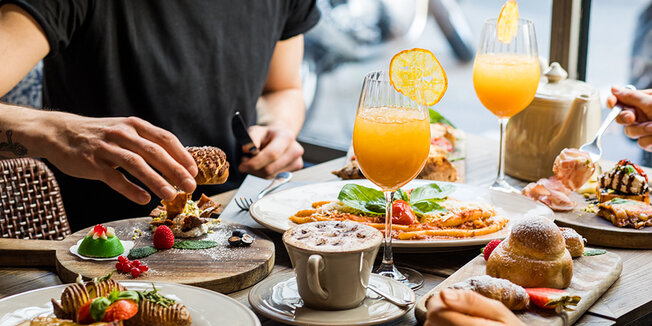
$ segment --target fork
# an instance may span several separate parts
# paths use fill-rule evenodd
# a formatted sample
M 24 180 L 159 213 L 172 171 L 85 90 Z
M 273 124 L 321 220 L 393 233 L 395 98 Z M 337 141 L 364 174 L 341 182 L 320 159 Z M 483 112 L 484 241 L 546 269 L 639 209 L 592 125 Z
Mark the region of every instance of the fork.
M 282 185 L 290 181 L 292 177 L 292 172 L 280 172 L 273 180 L 270 185 L 269 185 L 259 193 L 256 200 L 260 199 L 264 196 L 273 191 Z M 241 197 L 239 198 L 235 198 L 234 200 L 237 206 L 242 210 L 249 210 L 250 206 L 255 202 L 250 198 Z
M 590 154 L 591 160 L 594 162 L 598 162 L 602 155 L 602 136 L 606 129 L 621 112 L 623 107 L 617 103 L 611 110 L 596 133 L 596 135 L 592 141 L 584 144 L 579 148 L 580 151 L 584 151 Z M 637 90 L 633 85 L 627 85 L 626 88 L 632 90 Z

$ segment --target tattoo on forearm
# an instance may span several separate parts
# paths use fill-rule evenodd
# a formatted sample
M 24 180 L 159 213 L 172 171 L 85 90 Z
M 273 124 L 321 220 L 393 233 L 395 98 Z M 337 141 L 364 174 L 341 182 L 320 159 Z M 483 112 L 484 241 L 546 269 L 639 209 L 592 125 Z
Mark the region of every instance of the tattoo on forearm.
M 0 142 L 0 152 L 9 152 L 13 153 L 17 157 L 22 157 L 26 155 L 28 151 L 26 147 L 19 143 L 12 141 L 12 130 L 6 130 L 5 132 L 7 140 L 6 142 Z

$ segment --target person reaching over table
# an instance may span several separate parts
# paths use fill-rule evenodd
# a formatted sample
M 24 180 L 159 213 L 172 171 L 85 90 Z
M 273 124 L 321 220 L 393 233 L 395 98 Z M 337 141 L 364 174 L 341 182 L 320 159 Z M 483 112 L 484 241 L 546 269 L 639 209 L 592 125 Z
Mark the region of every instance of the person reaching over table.
M 295 139 L 303 123 L 304 111 L 299 70 L 303 53 L 303 33 L 316 24 L 320 16 L 313 1 L 294 0 L 226 1 L 184 1 L 0 0 L 0 95 L 7 93 L 40 59 L 44 61 L 43 94 L 44 107 L 65 112 L 35 110 L 4 104 L 0 105 L 0 157 L 32 156 L 45 158 L 53 169 L 60 186 L 65 207 L 73 230 L 109 220 L 146 215 L 156 203 L 144 189 L 149 188 L 158 198 L 171 199 L 174 185 L 187 192 L 196 188 L 192 177 L 198 170 L 182 146 L 212 145 L 224 150 L 231 166 L 230 177 L 225 187 L 198 190 L 210 194 L 236 187 L 247 173 L 268 177 L 280 172 L 302 168 L 303 150 Z M 262 151 L 249 159 L 236 144 L 230 125 L 234 111 L 240 111 L 250 128 L 253 140 Z M 256 103 L 258 98 L 271 119 L 267 125 L 257 125 Z
M 524 326 L 525 324 L 518 319 L 515 314 L 502 303 L 496 300 L 488 298 L 473 291 L 465 290 L 444 289 L 438 295 L 434 295 L 426 302 L 427 312 L 427 319 L 423 326 L 472 326 L 476 325 L 489 326 Z
M 607 103 L 608 107 L 613 108 L 618 103 L 624 104 L 623 111 L 616 117 L 616 122 L 625 126 L 625 132 L 627 136 L 633 139 L 638 139 L 638 145 L 647 152 L 652 152 L 652 89 L 640 90 L 632 90 L 622 87 L 613 86 L 611 90 L 612 94 L 607 99 Z

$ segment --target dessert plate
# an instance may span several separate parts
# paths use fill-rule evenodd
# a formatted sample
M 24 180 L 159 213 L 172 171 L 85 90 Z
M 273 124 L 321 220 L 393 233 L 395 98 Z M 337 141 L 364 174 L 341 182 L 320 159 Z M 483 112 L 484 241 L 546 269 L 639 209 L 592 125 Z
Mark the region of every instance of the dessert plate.
M 509 221 L 503 229 L 494 233 L 479 236 L 462 238 L 446 238 L 422 240 L 392 240 L 392 247 L 411 251 L 428 250 L 440 250 L 461 247 L 483 245 L 494 239 L 503 239 L 508 235 L 513 223 L 527 216 L 540 216 L 553 219 L 553 212 L 546 206 L 521 195 L 502 192 L 483 187 L 454 183 L 436 182 L 440 184 L 452 184 L 456 190 L 449 196 L 459 200 L 487 203 L 494 206 L 499 216 L 507 217 Z M 304 185 L 270 194 L 255 202 L 250 209 L 250 213 L 254 220 L 264 226 L 277 232 L 283 232 L 295 225 L 297 225 L 288 219 L 299 210 L 311 208 L 313 202 L 329 200 L 336 200 L 341 189 L 344 185 L 354 183 L 369 187 L 376 187 L 369 180 L 347 180 Z M 414 188 L 434 182 L 429 180 L 414 180 L 402 188 L 404 189 Z
M 82 238 L 74 245 L 69 248 L 70 253 L 82 259 L 86 260 L 105 261 L 116 260 L 120 256 L 124 256 L 126 257 L 134 246 L 134 241 L 126 241 L 120 240 L 124 250 L 123 254 L 117 256 L 111 257 L 102 258 L 94 257 L 89 257 L 79 254 L 78 249 L 80 245 L 84 238 Z
M 361 305 L 353 309 L 333 311 L 319 310 L 304 307 L 298 292 L 294 271 L 271 276 L 253 287 L 248 296 L 250 305 L 259 313 L 273 320 L 293 325 L 335 326 L 340 325 L 372 325 L 393 320 L 405 315 L 415 305 L 411 305 L 408 309 L 401 309 L 367 289 L 367 296 Z M 409 287 L 391 279 L 372 273 L 369 282 L 378 288 L 406 300 L 415 300 L 415 294 Z
M 128 290 L 151 290 L 153 285 L 164 295 L 185 304 L 191 314 L 193 325 L 205 326 L 222 325 L 261 325 L 258 319 L 252 311 L 242 304 L 229 297 L 222 294 L 204 289 L 186 285 L 158 282 L 120 281 Z M 39 289 L 11 296 L 0 300 L 0 325 L 17 325 L 23 322 L 28 321 L 38 316 L 46 316 L 52 314 L 51 298 L 60 298 L 62 292 L 68 284 Z

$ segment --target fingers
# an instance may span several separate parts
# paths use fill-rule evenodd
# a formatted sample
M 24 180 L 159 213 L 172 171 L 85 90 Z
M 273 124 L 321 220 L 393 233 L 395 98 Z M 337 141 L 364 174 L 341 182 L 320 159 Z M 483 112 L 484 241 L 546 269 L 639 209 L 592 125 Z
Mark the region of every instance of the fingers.
M 262 148 L 259 154 L 251 158 L 243 158 L 239 168 L 240 172 L 245 172 L 264 177 L 270 177 L 282 171 L 293 171 L 302 168 L 303 162 L 301 157 L 303 154 L 303 149 L 294 138 L 292 134 L 288 131 L 277 129 L 265 129 L 266 135 L 261 134 L 262 128 L 249 128 L 252 133 L 252 138 L 256 137 L 253 142 L 260 142 Z
M 493 320 L 503 320 L 514 314 L 503 304 L 496 300 L 490 299 L 472 291 L 466 291 L 447 289 L 445 289 L 440 292 L 440 296 L 444 304 L 450 309 L 461 313 Z
M 489 309 L 486 307 L 477 306 L 482 302 L 475 302 L 476 306 L 465 307 L 466 311 L 471 311 L 471 313 L 459 310 L 459 304 L 449 306 L 449 302 L 444 301 L 447 300 L 452 302 L 458 300 L 451 297 L 460 293 L 458 298 L 469 296 L 480 296 L 479 294 L 469 291 L 465 291 L 445 289 L 438 294 L 433 295 L 426 303 L 427 309 L 427 319 L 424 326 L 454 325 L 458 326 L 465 325 L 506 325 L 499 322 L 497 317 L 493 316 L 486 318 L 476 315 L 476 309 Z M 444 292 L 451 292 L 454 294 L 449 294 L 447 299 L 443 299 L 447 296 Z M 462 298 L 461 301 L 468 301 Z
M 637 120 L 641 121 L 645 121 L 649 120 L 648 118 L 652 116 L 652 96 L 646 91 L 636 91 L 627 89 L 623 87 L 613 86 L 611 90 L 613 95 L 617 98 L 617 101 L 624 105 L 632 107 L 637 109 L 637 114 L 643 114 L 645 117 L 637 117 Z M 615 105 L 615 104 L 613 99 L 609 100 L 608 98 L 608 105 L 611 104 Z
M 148 203 L 152 199 L 148 192 L 128 180 L 123 174 L 109 166 L 105 166 L 102 170 L 102 181 L 106 183 L 110 187 L 127 198 L 139 204 L 144 205 Z
M 638 144 L 641 148 L 645 150 L 645 151 L 652 152 L 652 135 L 648 136 L 644 136 L 639 138 L 638 140 Z
M 192 193 L 196 187 L 196 183 L 193 176 L 191 176 L 187 169 L 177 161 L 165 150 L 157 144 L 144 138 L 139 137 L 136 134 L 136 137 L 121 137 L 115 140 L 117 144 L 141 156 L 147 162 L 153 166 L 164 175 L 168 177 L 173 183 L 181 188 L 184 192 Z
M 161 128 L 155 126 L 145 120 L 133 117 L 128 118 L 128 120 L 136 129 L 139 135 L 159 145 L 175 160 L 187 170 L 191 177 L 197 176 L 198 170 L 195 161 L 176 136 L 170 132 Z
M 172 199 L 177 193 L 167 181 L 147 164 L 143 157 L 135 153 L 114 145 L 112 146 L 105 146 L 103 153 L 103 159 L 108 162 L 111 166 L 120 166 L 133 176 L 139 180 L 159 197 L 166 200 Z
M 636 115 L 634 110 L 630 108 L 625 108 L 616 118 L 616 122 L 620 124 L 627 125 L 629 125 L 635 123 L 637 119 Z
M 630 138 L 634 139 L 638 139 L 645 136 L 652 136 L 652 122 L 644 122 L 642 123 L 637 123 L 631 124 L 625 127 L 625 134 Z

